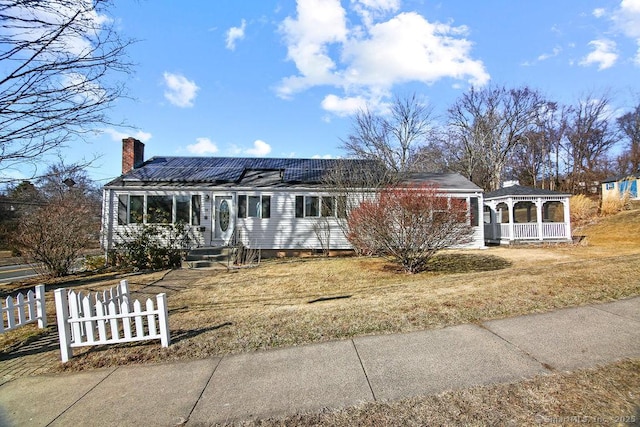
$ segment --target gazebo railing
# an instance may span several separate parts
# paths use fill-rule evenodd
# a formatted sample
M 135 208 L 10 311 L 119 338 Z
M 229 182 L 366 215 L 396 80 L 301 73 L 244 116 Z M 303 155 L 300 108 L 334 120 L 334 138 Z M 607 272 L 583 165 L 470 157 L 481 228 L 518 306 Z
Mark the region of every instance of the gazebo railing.
M 511 228 L 509 223 L 495 223 L 493 224 L 485 224 L 485 235 L 488 239 L 508 241 L 517 240 L 539 240 L 540 238 L 537 223 L 517 223 L 513 224 L 513 236 L 511 236 Z M 565 239 L 567 234 L 567 225 L 564 223 L 542 223 L 542 239 Z
M 566 238 L 567 234 L 567 227 L 565 223 L 543 223 L 543 238 Z

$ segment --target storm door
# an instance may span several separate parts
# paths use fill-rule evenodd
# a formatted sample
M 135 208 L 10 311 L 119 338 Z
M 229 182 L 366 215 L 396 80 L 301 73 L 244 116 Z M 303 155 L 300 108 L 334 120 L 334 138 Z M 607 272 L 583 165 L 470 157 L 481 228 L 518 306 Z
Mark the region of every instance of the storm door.
M 233 202 L 232 196 L 215 196 L 215 213 L 214 236 L 215 240 L 222 240 L 224 244 L 228 244 L 230 241 L 233 233 L 234 227 Z

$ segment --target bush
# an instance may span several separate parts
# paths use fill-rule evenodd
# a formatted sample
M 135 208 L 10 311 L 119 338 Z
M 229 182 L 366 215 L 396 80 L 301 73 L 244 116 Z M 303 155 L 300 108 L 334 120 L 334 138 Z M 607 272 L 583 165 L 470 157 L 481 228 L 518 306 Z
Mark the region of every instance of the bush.
M 466 200 L 445 197 L 435 186 L 423 186 L 418 188 L 400 187 L 392 187 L 382 190 L 376 200 L 364 202 L 350 213 L 348 220 L 348 240 L 362 253 L 372 253 L 388 257 L 401 265 L 406 272 L 413 273 L 424 271 L 430 258 L 442 249 L 472 241 L 473 227 L 469 224 Z
M 630 200 L 630 196 L 628 192 L 621 197 L 615 197 L 611 196 L 606 198 L 603 198 L 600 210 L 601 215 L 606 216 L 615 214 L 621 212 L 629 207 Z
M 133 226 L 120 235 L 120 243 L 116 244 L 115 250 L 110 253 L 109 263 L 123 267 L 131 267 L 138 270 L 151 269 L 176 268 L 180 266 L 186 251 L 190 246 L 191 239 L 186 226 L 180 223 L 175 225 L 169 224 L 144 224 Z
M 581 194 L 570 197 L 570 202 L 571 222 L 577 224 L 587 222 L 597 216 L 598 211 L 598 207 L 595 201 L 584 195 Z

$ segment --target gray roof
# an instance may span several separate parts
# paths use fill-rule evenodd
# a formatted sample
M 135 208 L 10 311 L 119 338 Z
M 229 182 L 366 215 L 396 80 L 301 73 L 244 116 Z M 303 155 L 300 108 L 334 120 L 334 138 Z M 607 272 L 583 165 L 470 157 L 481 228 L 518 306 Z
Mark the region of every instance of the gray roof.
M 489 199 L 512 196 L 570 196 L 570 193 L 565 193 L 544 189 L 540 189 L 529 187 L 522 186 L 518 185 L 512 185 L 514 186 L 504 187 L 499 189 L 485 194 L 485 200 Z
M 194 185 L 222 187 L 240 186 L 245 187 L 272 187 L 321 186 L 329 170 L 342 171 L 352 183 L 366 182 L 358 172 L 365 172 L 369 176 L 372 170 L 379 170 L 379 163 L 371 160 L 353 159 L 310 159 L 288 158 L 242 158 L 220 157 L 153 157 L 140 166 L 108 183 L 105 187 L 136 186 L 190 186 Z M 417 173 L 408 175 L 402 182 L 409 183 L 419 183 L 430 182 L 442 188 L 477 191 L 481 189 L 459 174 Z
M 620 175 L 614 177 L 610 177 L 605 179 L 601 181 L 602 183 L 615 182 L 624 180 L 632 178 L 640 178 L 640 172 L 635 172 L 637 173 L 632 173 Z
M 481 187 L 478 186 L 458 173 L 436 173 L 418 172 L 409 174 L 402 180 L 403 183 L 412 184 L 428 183 L 444 189 L 453 189 L 473 191 L 482 191 Z

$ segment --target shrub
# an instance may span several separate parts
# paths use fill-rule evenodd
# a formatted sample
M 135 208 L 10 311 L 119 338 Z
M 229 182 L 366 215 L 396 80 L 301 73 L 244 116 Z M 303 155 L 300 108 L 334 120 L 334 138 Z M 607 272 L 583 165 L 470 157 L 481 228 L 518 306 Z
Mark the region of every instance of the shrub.
M 596 217 L 598 211 L 598 207 L 595 201 L 584 195 L 581 194 L 570 197 L 570 202 L 571 221 L 577 224 L 586 222 Z
M 601 215 L 606 216 L 615 214 L 621 212 L 629 207 L 630 200 L 630 196 L 628 192 L 626 192 L 620 197 L 611 196 L 609 197 L 603 198 L 600 210 Z
M 142 224 L 130 227 L 125 232 L 120 234 L 120 242 L 116 244 L 115 250 L 110 255 L 110 264 L 137 269 L 152 269 L 175 268 L 180 266 L 185 253 L 190 246 L 191 238 L 185 225 L 181 223 L 177 224 Z
M 398 186 L 382 190 L 376 200 L 364 202 L 350 213 L 348 220 L 348 239 L 360 252 L 376 254 L 388 257 L 401 265 L 406 272 L 415 273 L 426 270 L 428 260 L 440 250 L 452 246 L 467 243 L 472 239 L 473 230 L 467 217 L 467 206 L 465 200 L 449 198 L 444 195 L 435 186 L 423 186 L 418 188 L 402 187 Z

